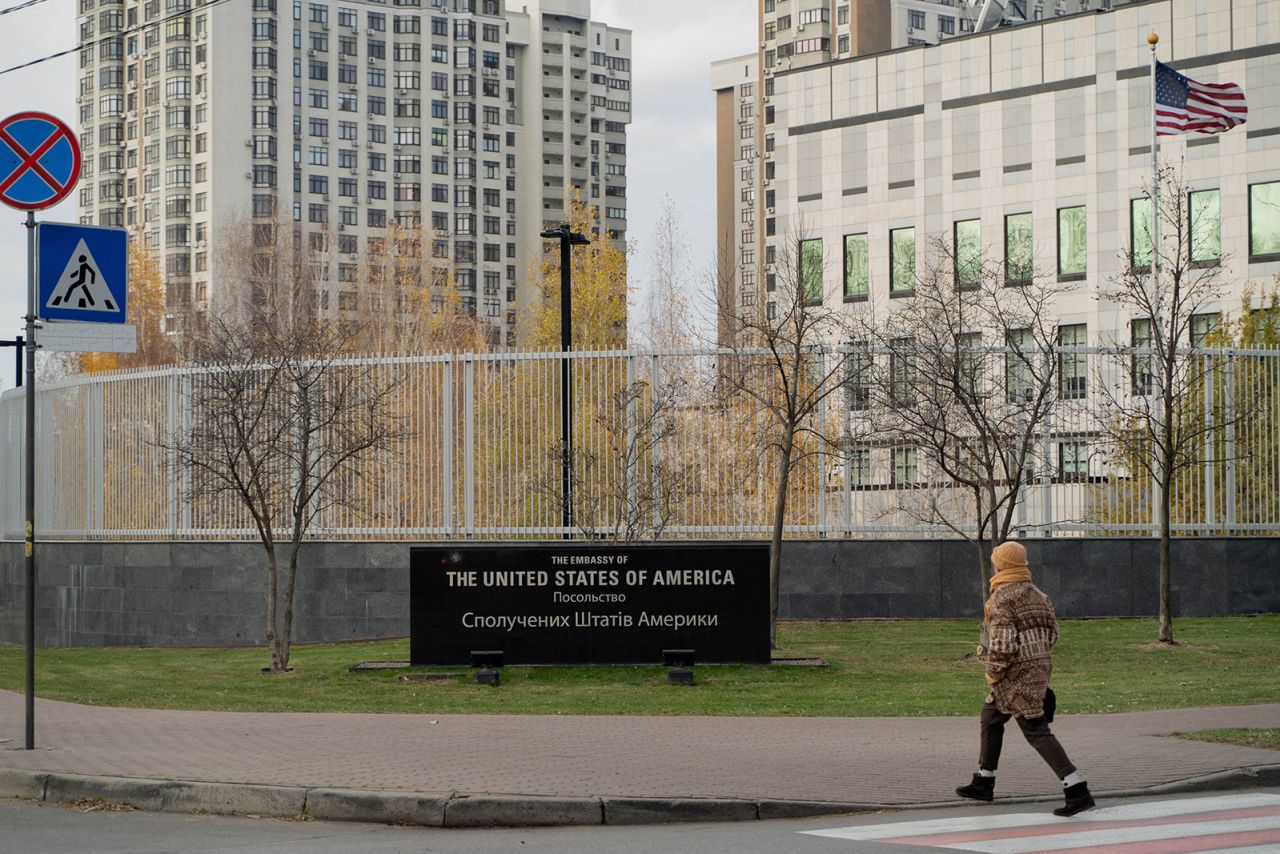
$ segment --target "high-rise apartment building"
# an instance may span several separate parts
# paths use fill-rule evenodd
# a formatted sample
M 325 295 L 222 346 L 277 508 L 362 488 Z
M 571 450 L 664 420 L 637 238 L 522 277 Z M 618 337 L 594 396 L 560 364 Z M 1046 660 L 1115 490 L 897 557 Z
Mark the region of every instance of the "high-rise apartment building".
M 1106 10 L 1129 0 L 943 0 L 760 0 L 761 55 L 766 72 L 814 65 L 834 59 L 878 53 L 901 47 L 936 43 L 960 35 L 1096 9 Z
M 488 320 L 491 344 L 513 344 L 516 309 L 528 301 L 527 268 L 541 250 L 540 230 L 561 220 L 567 195 L 577 192 L 601 209 L 600 227 L 626 239 L 625 138 L 630 116 L 630 33 L 590 20 L 590 0 L 531 0 L 517 11 L 500 0 L 240 0 L 79 0 L 79 118 L 85 162 L 79 208 L 81 222 L 130 227 L 161 260 L 171 333 L 185 320 L 219 310 L 226 241 L 245 226 L 293 225 L 293 243 L 324 254 L 314 277 L 320 311 L 339 318 L 356 308 L 372 252 L 396 225 L 430 234 L 432 258 L 451 271 L 467 308 Z
M 759 290 L 757 256 L 759 245 L 756 229 L 758 212 L 756 203 L 759 184 L 758 136 L 762 120 L 758 83 L 759 58 L 756 53 L 712 63 L 712 86 L 716 96 L 716 181 L 717 257 L 716 298 L 718 307 L 740 303 L 743 309 L 755 308 Z M 730 344 L 732 332 L 725 311 L 717 311 L 717 340 L 722 344 Z

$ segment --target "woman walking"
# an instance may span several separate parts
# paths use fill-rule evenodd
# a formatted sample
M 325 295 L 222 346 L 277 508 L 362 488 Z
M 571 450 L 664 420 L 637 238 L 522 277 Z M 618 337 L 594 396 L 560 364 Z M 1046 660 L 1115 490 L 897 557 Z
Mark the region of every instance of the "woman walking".
M 995 776 L 1003 743 L 1004 727 L 1011 717 L 1016 718 L 1024 737 L 1061 779 L 1066 803 L 1053 811 L 1058 816 L 1071 816 L 1096 805 L 1087 786 L 1045 720 L 1044 701 L 1052 670 L 1051 649 L 1060 636 L 1051 600 L 1031 582 L 1025 547 L 1011 540 L 994 548 L 991 558 L 995 572 L 990 583 L 990 596 L 985 607 L 990 639 L 985 679 L 991 688 L 981 712 L 979 769 L 970 783 L 955 790 L 963 797 L 990 802 L 994 797 Z

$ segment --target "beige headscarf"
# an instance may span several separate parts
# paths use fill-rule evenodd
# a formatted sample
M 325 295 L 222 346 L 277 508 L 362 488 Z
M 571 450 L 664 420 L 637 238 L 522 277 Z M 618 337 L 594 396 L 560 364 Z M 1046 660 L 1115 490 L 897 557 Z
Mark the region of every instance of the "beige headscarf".
M 999 586 L 1009 583 L 1031 581 L 1028 565 L 1026 550 L 1021 544 L 1013 541 L 1006 541 L 992 550 L 991 559 L 995 572 L 990 581 L 990 591 L 993 595 Z M 990 599 L 985 607 L 989 615 Z

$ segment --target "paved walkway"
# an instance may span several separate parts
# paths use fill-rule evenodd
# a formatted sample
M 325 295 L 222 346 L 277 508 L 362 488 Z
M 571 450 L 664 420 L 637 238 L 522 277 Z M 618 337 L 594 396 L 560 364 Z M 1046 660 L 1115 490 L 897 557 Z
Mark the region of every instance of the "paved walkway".
M 973 718 L 748 718 L 249 713 L 169 711 L 101 708 L 44 700 L 37 701 L 37 751 L 24 751 L 23 696 L 0 690 L 0 768 L 121 777 L 447 794 L 454 793 L 571 797 L 710 798 L 904 805 L 955 800 L 953 786 L 966 781 L 977 763 L 977 722 Z M 1210 727 L 1280 727 L 1280 704 L 1061 717 L 1053 728 L 1096 792 L 1143 788 L 1234 768 L 1280 763 L 1278 751 L 1185 741 L 1167 737 L 1170 732 Z M 1058 787 L 1048 770 L 1011 726 L 997 789 L 1001 796 L 1057 794 Z

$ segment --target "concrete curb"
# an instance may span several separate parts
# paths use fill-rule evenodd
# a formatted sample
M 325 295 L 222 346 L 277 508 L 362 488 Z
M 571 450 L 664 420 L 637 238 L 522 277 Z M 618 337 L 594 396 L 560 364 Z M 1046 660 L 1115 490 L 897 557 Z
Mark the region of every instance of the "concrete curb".
M 439 827 L 444 825 L 447 796 L 408 794 L 402 792 L 335 789 L 310 789 L 306 798 L 306 816 L 320 820 L 422 825 Z
M 753 820 L 759 818 L 759 807 L 757 802 L 747 800 L 682 798 L 668 799 L 642 798 L 604 798 L 603 803 L 603 824 L 615 825 L 658 824 L 693 822 L 723 822 Z
M 599 798 L 568 798 L 510 795 L 477 794 L 473 795 L 456 795 L 446 803 L 443 827 L 458 827 L 584 826 L 604 824 L 602 804 Z
M 17 769 L 0 768 L 0 796 L 36 800 L 44 800 L 46 784 L 48 774 L 43 772 L 35 772 Z
M 131 804 L 145 810 L 269 817 L 306 817 L 321 820 L 415 825 L 433 827 L 510 827 L 651 824 L 746 821 L 841 815 L 866 812 L 914 810 L 974 803 L 968 800 L 909 804 L 695 798 L 571 798 L 485 794 L 437 794 L 376 790 L 293 787 L 65 774 L 0 768 L 0 797 L 64 803 L 94 798 Z M 1237 768 L 1144 788 L 1095 792 L 1099 798 L 1120 798 L 1280 786 L 1280 764 Z M 1000 803 L 1035 803 L 1057 801 L 1057 796 L 1002 798 Z
M 304 814 L 308 790 L 303 788 L 208 782 L 161 780 L 61 774 L 47 774 L 43 800 L 61 803 L 72 803 L 84 799 L 101 798 L 107 801 L 128 803 L 145 810 L 240 815 L 290 816 Z

